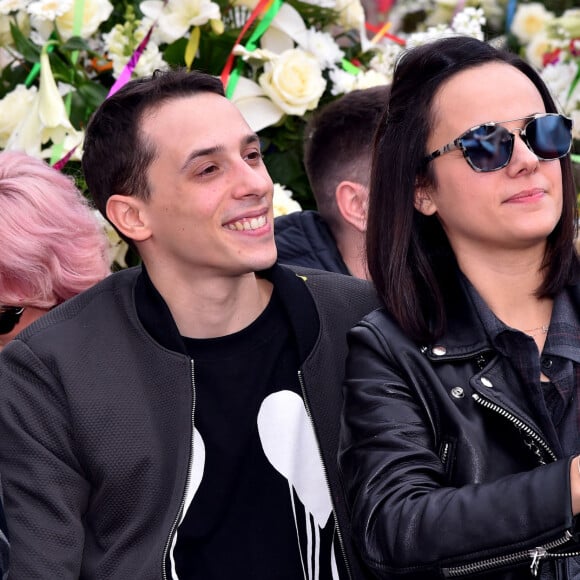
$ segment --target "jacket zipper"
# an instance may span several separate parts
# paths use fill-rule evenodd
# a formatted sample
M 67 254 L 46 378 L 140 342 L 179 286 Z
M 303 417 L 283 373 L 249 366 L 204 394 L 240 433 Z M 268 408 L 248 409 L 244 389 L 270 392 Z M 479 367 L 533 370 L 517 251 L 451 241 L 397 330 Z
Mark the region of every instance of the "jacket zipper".
M 194 360 L 190 359 L 191 378 L 192 398 L 191 421 L 191 437 L 190 450 L 187 471 L 186 481 L 179 509 L 171 527 L 170 532 L 165 544 L 162 561 L 162 579 L 167 580 L 166 564 L 168 553 L 182 513 L 184 508 L 186 499 L 190 484 L 194 449 L 193 450 L 194 434 L 194 423 L 196 396 L 195 395 L 195 379 Z
M 442 447 L 442 449 L 440 455 L 440 460 L 443 466 L 445 466 L 447 462 L 449 454 L 450 444 L 447 442 L 445 442 Z
M 331 499 L 332 511 L 337 535 L 342 556 L 347 572 L 348 578 L 352 580 L 352 575 L 348 559 L 347 558 L 343 539 L 335 509 L 329 482 L 326 466 L 324 463 L 319 441 L 317 436 L 315 436 L 318 451 L 321 462 L 327 488 L 329 494 Z M 314 423 L 306 394 L 302 371 L 303 370 L 298 370 L 298 378 L 303 397 L 305 408 L 313 430 L 315 431 Z
M 531 558 L 531 571 L 533 576 L 537 578 L 541 559 L 552 555 L 548 554 L 548 550 L 559 547 L 571 540 L 573 536 L 570 531 L 566 531 L 564 536 L 539 547 L 529 550 L 524 550 L 508 555 L 491 558 L 474 563 L 464 565 L 450 568 L 443 568 L 442 571 L 445 577 L 457 577 L 486 571 L 490 571 L 494 568 L 505 565 L 519 563 Z
M 510 412 L 509 411 L 477 393 L 474 393 L 472 396 L 475 401 L 482 406 L 497 413 L 509 421 L 514 425 L 522 432 L 533 440 L 537 444 L 548 454 L 552 461 L 556 461 L 557 457 L 543 438 L 535 431 L 525 423 Z M 541 457 L 540 456 L 541 463 L 545 463 Z
M 529 558 L 532 560 L 530 568 L 533 576 L 537 576 L 541 560 L 549 555 L 548 550 L 564 544 L 572 538 L 572 534 L 566 530 L 564 537 L 531 550 L 525 550 L 506 555 L 488 559 L 473 563 L 451 568 L 444 568 L 443 572 L 446 577 L 456 577 L 489 570 L 499 566 L 521 562 Z M 472 397 L 479 404 L 485 408 L 497 413 L 510 422 L 531 439 L 549 455 L 552 460 L 556 461 L 557 457 L 542 437 L 528 425 L 504 408 L 475 392 Z

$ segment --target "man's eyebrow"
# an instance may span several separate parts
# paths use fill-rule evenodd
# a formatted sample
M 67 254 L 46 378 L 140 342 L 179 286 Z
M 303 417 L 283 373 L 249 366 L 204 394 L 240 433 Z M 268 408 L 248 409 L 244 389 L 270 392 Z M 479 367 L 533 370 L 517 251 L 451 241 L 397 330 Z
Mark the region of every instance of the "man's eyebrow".
M 212 147 L 198 149 L 191 151 L 184 162 L 179 172 L 184 172 L 197 158 L 219 153 L 225 150 L 224 145 L 219 145 Z M 244 146 L 255 143 L 260 144 L 260 138 L 255 132 L 244 137 L 241 142 L 242 146 Z

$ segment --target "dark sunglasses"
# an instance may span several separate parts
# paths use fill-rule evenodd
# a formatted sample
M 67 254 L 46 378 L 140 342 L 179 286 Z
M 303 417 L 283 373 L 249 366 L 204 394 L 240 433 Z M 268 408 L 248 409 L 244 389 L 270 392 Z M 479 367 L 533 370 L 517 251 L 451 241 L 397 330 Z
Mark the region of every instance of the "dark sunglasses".
M 0 307 L 0 335 L 2 335 L 10 333 L 18 323 L 21 317 L 25 307 L 18 307 L 6 306 L 4 307 Z
M 435 151 L 425 158 L 425 164 L 446 153 L 457 149 L 462 150 L 465 158 L 472 169 L 477 172 L 490 172 L 499 170 L 508 165 L 511 159 L 514 147 L 515 135 L 499 124 L 529 119 L 523 128 L 513 130 L 519 132 L 522 139 L 528 148 L 541 160 L 555 160 L 565 156 L 570 152 L 572 141 L 572 120 L 564 115 L 549 113 L 544 113 L 498 123 L 492 122 L 479 125 L 468 130 L 452 142 Z

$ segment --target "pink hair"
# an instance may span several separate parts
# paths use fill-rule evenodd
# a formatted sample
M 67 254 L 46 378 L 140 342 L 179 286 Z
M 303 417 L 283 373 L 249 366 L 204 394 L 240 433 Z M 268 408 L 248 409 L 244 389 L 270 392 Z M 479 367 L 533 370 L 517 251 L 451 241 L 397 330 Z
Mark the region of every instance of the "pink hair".
M 0 153 L 0 305 L 26 305 L 41 308 L 50 308 L 90 287 L 110 273 L 106 236 L 86 200 L 75 186 L 73 180 L 42 161 L 20 152 L 6 151 Z

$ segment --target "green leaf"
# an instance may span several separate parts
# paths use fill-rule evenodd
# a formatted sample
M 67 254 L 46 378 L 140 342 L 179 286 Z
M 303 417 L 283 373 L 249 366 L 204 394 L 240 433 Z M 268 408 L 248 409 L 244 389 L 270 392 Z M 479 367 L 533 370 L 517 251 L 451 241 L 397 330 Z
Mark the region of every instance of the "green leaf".
M 62 81 L 70 84 L 74 84 L 74 75 L 75 71 L 71 66 L 69 62 L 65 62 L 62 57 L 54 52 L 49 54 L 51 70 L 56 81 Z
M 188 40 L 189 39 L 181 38 L 176 41 L 168 45 L 163 51 L 163 55 L 164 59 L 169 65 L 178 66 L 185 66 L 184 56 Z
M 76 37 L 72 37 L 59 47 L 59 51 L 91 51 L 90 47 L 85 40 L 78 36 Z
M 91 82 L 87 82 L 79 85 L 77 88 L 78 93 L 82 98 L 88 110 L 93 111 L 105 100 L 108 92 L 106 88 L 99 84 Z
M 39 62 L 40 58 L 41 49 L 22 34 L 19 28 L 12 23 L 10 23 L 10 30 L 15 43 L 16 48 L 26 61 L 33 63 Z

